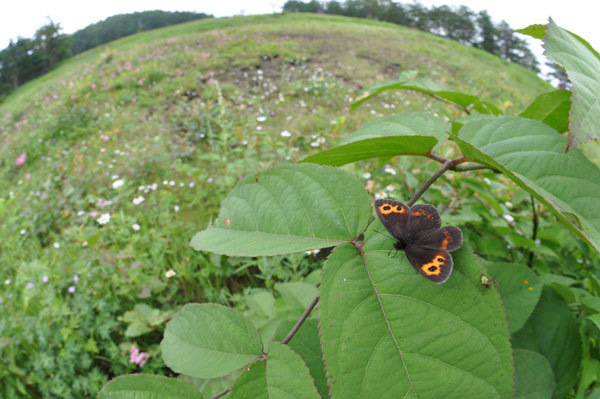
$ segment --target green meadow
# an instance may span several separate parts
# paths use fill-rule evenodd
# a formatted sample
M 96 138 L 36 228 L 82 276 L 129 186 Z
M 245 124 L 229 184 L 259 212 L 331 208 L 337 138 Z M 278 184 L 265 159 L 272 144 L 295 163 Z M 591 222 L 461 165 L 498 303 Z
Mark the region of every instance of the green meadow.
M 266 293 L 274 298 L 282 322 L 297 319 L 296 299 L 315 295 L 290 289 L 299 281 L 315 288 L 326 251 L 261 258 L 230 258 L 192 250 L 189 239 L 218 215 L 220 201 L 243 177 L 266 168 L 291 163 L 335 145 L 339 140 L 375 118 L 411 111 L 458 118 L 461 111 L 419 92 L 389 91 L 350 111 L 351 102 L 360 89 L 411 70 L 442 85 L 477 96 L 498 106 L 505 114 L 518 114 L 537 96 L 553 88 L 530 71 L 474 48 L 412 29 L 369 20 L 302 14 L 284 14 L 202 20 L 134 35 L 75 56 L 50 73 L 19 88 L 0 105 L 0 387 L 0 398 L 92 398 L 108 380 L 120 374 L 136 372 L 176 375 L 164 365 L 159 346 L 166 323 L 180 306 L 189 302 L 213 302 L 235 307 L 250 317 L 263 334 L 273 336 L 277 327 L 253 300 Z M 463 227 L 475 251 L 491 260 L 517 259 L 529 256 L 531 227 L 529 195 L 491 171 L 470 171 L 460 182 L 450 175 L 435 184 L 423 200 L 446 202 L 449 210 L 463 208 L 459 216 L 450 214 L 443 220 Z M 343 167 L 363 182 L 371 194 L 384 193 L 391 198 L 408 198 L 439 165 L 429 159 L 401 157 L 361 162 Z M 563 233 L 551 216 L 540 221 L 543 240 Z M 559 262 L 562 255 L 544 247 L 535 253 L 540 262 Z M 490 227 L 506 234 L 495 239 L 480 239 Z M 208 387 L 199 383 L 208 393 L 221 391 L 221 380 Z M 565 246 L 582 245 L 568 235 Z M 502 248 L 513 247 L 508 256 Z

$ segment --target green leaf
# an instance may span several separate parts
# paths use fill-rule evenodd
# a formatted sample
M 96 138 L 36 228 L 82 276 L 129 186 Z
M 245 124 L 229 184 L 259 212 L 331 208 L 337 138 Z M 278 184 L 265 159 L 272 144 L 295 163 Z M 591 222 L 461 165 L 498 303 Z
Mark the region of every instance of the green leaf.
M 411 76 L 405 75 L 394 81 L 387 81 L 377 83 L 360 91 L 351 106 L 352 110 L 356 109 L 359 105 L 371 98 L 387 90 L 412 90 L 427 94 L 439 99 L 444 100 L 453 104 L 464 110 L 473 109 L 480 113 L 497 115 L 502 114 L 501 110 L 489 102 L 482 101 L 476 96 L 455 91 L 442 86 L 431 80 L 424 78 L 416 78 L 415 75 Z
M 570 118 L 569 133 L 567 139 L 567 151 L 572 148 L 592 139 L 598 140 L 600 135 L 600 59 L 597 52 L 583 39 L 563 29 L 550 20 L 546 32 L 545 40 L 546 55 L 553 61 L 564 68 L 573 86 L 572 103 Z
M 124 334 L 125 334 L 126 337 L 136 337 L 144 334 L 151 331 L 151 328 L 146 324 L 140 321 L 135 321 L 131 323 L 130 323 L 127 328 Z
M 230 399 L 246 398 L 251 399 L 260 399 L 264 398 L 275 399 L 315 399 L 320 397 L 313 383 L 307 368 L 300 356 L 287 346 L 278 342 L 270 344 L 266 367 L 264 362 L 256 362 L 249 370 L 244 372 L 232 390 Z
M 506 310 L 509 329 L 511 334 L 520 329 L 525 323 L 533 311 L 538 301 L 541 294 L 543 284 L 534 272 L 529 268 L 523 265 L 511 263 L 495 262 L 485 263 L 489 273 L 496 282 L 499 291 Z
M 543 122 L 561 133 L 568 131 L 569 113 L 571 106 L 570 98 L 572 93 L 567 90 L 557 90 L 550 92 L 541 94 L 518 116 L 538 120 Z
M 531 36 L 531 37 L 539 39 L 543 39 L 546 33 L 546 29 L 547 27 L 546 25 L 538 24 L 533 24 L 525 28 L 517 29 L 514 31 L 516 32 Z
M 275 299 L 271 292 L 257 292 L 252 294 L 246 298 L 246 303 L 251 310 L 255 313 L 262 316 L 267 317 L 271 317 L 275 312 Z
M 314 319 L 307 319 L 289 342 L 288 345 L 296 352 L 300 355 L 307 366 L 321 397 L 325 399 L 329 397 L 324 364 L 322 358 L 322 353 L 321 349 L 318 325 L 318 321 Z M 278 330 L 276 336 L 278 340 L 283 340 L 296 323 L 291 321 L 283 324 Z
M 276 283 L 274 287 L 281 295 L 285 302 L 291 306 L 298 308 L 303 310 L 307 308 L 317 295 L 318 291 L 316 287 L 310 284 L 301 282 L 290 282 L 286 283 Z
M 370 204 L 370 196 L 357 179 L 346 172 L 335 168 L 310 164 L 302 164 L 273 168 L 249 177 L 240 182 L 228 195 L 222 203 L 219 216 L 214 225 L 196 234 L 192 239 L 191 244 L 195 249 L 233 256 L 265 256 L 305 251 L 312 249 L 334 246 L 355 239 L 364 229 L 371 213 Z
M 600 372 L 600 361 L 597 359 L 589 357 L 585 357 L 582 362 L 582 372 L 577 391 L 576 398 L 582 398 L 584 393 L 589 386 L 593 383 L 598 380 L 598 376 Z
M 108 382 L 98 394 L 98 399 L 202 399 L 202 394 L 196 390 L 193 385 L 174 379 L 156 375 L 138 374 L 131 374 L 118 377 Z
M 212 378 L 226 375 L 248 364 L 262 354 L 262 341 L 256 329 L 239 313 L 221 305 L 213 304 L 187 304 L 179 311 L 167 325 L 161 345 L 163 359 L 166 365 L 176 372 L 200 378 Z
M 241 374 L 243 370 L 239 369 L 230 374 L 222 377 L 207 379 L 197 378 L 181 374 L 177 378 L 180 380 L 193 385 L 198 391 L 202 393 L 204 397 L 211 398 L 231 387 L 235 384 L 238 378 Z M 229 398 L 229 394 L 226 394 L 221 397 L 225 399 Z
M 377 219 L 366 233 L 366 241 L 361 252 L 353 245 L 345 244 L 335 248 L 323 267 L 320 308 L 320 326 L 324 357 L 332 396 L 342 398 L 467 398 L 511 398 L 513 393 L 513 378 L 512 359 L 506 318 L 499 295 L 493 286 L 488 289 L 481 286 L 480 278 L 483 270 L 465 242 L 462 249 L 453 253 L 454 271 L 447 283 L 436 285 L 419 276 L 401 251 L 394 259 L 387 254 L 393 247 L 393 240 L 374 233 L 374 229 L 382 232 L 381 224 Z
M 256 362 L 248 368 L 244 370 L 234 386 L 233 387 L 230 394 L 229 399 L 270 399 L 266 387 L 266 370 L 264 362 Z
M 532 315 L 524 326 L 512 336 L 513 348 L 518 349 L 527 349 L 542 354 L 549 362 L 555 374 L 556 387 L 553 395 L 553 399 L 563 399 L 568 392 L 572 389 L 577 380 L 577 376 L 582 354 L 582 344 L 578 326 L 567 304 L 552 288 L 544 286 L 540 299 Z
M 588 316 L 588 319 L 594 323 L 598 328 L 599 330 L 600 328 L 600 314 L 595 314 Z
M 340 142 L 338 146 L 322 152 L 307 157 L 301 161 L 338 166 L 364 159 L 386 156 L 401 155 L 424 155 L 432 151 L 447 140 L 450 124 L 442 119 L 427 113 L 406 113 L 377 120 L 362 127 Z
M 591 314 L 596 313 L 600 313 L 600 298 L 595 296 L 587 296 L 582 299 L 582 306 L 587 312 Z
M 515 372 L 516 378 L 516 392 L 515 399 L 551 399 L 555 386 L 554 376 L 553 371 L 547 359 L 539 353 L 528 350 L 518 349 L 514 351 Z
M 457 136 L 452 137 L 462 149 L 465 156 L 473 160 L 490 166 L 501 171 L 508 177 L 539 200 L 558 217 L 560 221 L 600 252 L 600 219 L 597 214 L 597 205 L 600 201 L 600 169 L 585 157 L 578 149 L 565 153 L 565 138 L 555 130 L 540 122 L 525 118 L 504 116 L 491 119 L 470 122 L 464 125 Z

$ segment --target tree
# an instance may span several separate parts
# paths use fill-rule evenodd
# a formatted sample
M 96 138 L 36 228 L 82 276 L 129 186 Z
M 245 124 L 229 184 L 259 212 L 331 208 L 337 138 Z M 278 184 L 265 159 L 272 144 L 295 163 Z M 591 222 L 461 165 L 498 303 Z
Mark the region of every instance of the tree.
M 558 83 L 558 88 L 564 90 L 570 90 L 572 86 L 571 82 L 569 80 L 568 76 L 563 68 L 557 64 L 553 62 L 548 61 L 544 64 L 551 69 L 547 74 L 548 77 L 556 79 Z
M 474 46 L 489 52 L 496 55 L 499 55 L 499 46 L 497 42 L 498 33 L 488 13 L 484 10 L 479 12 L 476 19 L 478 31 L 478 37 L 474 45 Z
M 50 19 L 48 24 L 43 26 L 37 30 L 34 37 L 35 49 L 39 54 L 44 64 L 43 72 L 46 72 L 65 59 L 71 57 L 71 46 L 73 40 L 71 36 L 61 33 L 61 28 L 59 23 L 55 23 Z

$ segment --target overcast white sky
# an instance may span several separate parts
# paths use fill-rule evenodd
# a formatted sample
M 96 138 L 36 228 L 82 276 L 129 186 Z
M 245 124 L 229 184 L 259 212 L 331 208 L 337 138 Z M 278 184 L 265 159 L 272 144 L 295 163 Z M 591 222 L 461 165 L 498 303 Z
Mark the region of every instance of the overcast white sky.
M 104 19 L 112 15 L 146 10 L 189 11 L 203 12 L 218 17 L 244 14 L 247 15 L 280 12 L 285 0 L 173 0 L 166 1 L 152 0 L 111 0 L 89 1 L 57 0 L 36 1 L 20 0 L 3 0 L 0 9 L 0 49 L 6 48 L 10 40 L 19 37 L 32 37 L 37 28 L 47 23 L 47 17 L 61 24 L 65 33 L 72 33 L 90 24 Z M 428 0 L 420 0 L 423 5 L 465 5 L 475 11 L 487 10 L 495 23 L 506 20 L 512 28 L 521 28 L 534 23 L 545 23 L 550 15 L 561 26 L 578 34 L 590 42 L 595 49 L 600 50 L 600 33 L 598 18 L 600 5 L 590 0 L 531 0 L 464 0 L 460 1 Z M 542 52 L 538 40 L 532 39 L 532 50 L 540 57 Z M 405 4 L 412 1 L 396 1 Z

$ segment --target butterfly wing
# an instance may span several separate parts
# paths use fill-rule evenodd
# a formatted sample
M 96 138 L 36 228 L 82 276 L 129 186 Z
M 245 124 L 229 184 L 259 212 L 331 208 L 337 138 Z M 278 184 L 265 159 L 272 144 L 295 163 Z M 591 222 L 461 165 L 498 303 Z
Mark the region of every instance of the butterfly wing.
M 388 232 L 396 239 L 402 239 L 406 236 L 409 219 L 410 208 L 406 205 L 398 201 L 383 199 L 379 199 L 375 201 L 375 208 L 377 215 Z
M 438 250 L 414 246 L 410 246 L 405 249 L 406 257 L 419 274 L 420 274 L 428 280 L 434 283 L 439 284 L 446 282 L 453 270 L 453 260 L 450 254 L 444 250 Z
M 414 235 L 419 232 L 439 228 L 441 224 L 441 219 L 436 209 L 433 205 L 425 204 L 419 204 L 411 207 L 410 210 L 410 217 L 407 226 L 406 226 L 413 236 Z
M 458 249 L 462 246 L 462 233 L 460 229 L 454 226 L 446 226 L 440 229 L 435 229 L 422 231 L 418 231 L 414 245 L 422 248 L 435 249 L 439 249 L 447 251 L 454 251 Z

